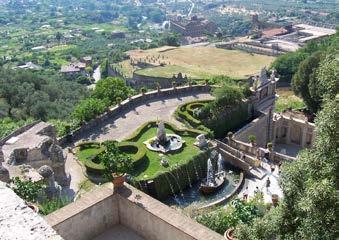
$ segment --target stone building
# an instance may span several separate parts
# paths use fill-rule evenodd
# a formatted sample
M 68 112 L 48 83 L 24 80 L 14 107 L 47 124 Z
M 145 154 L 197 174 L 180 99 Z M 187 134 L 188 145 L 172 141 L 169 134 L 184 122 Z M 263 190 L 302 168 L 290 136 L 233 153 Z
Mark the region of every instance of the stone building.
M 197 37 L 205 35 L 206 33 L 211 34 L 215 34 L 217 30 L 217 25 L 216 27 L 215 23 L 211 22 L 206 19 L 202 18 L 198 18 L 197 16 L 193 16 L 191 19 L 187 20 L 188 19 L 178 18 L 170 20 L 170 27 L 171 31 L 175 32 L 185 37 L 188 36 L 193 37 Z
M 294 145 L 298 148 L 302 149 L 303 148 L 312 147 L 315 139 L 315 124 L 308 121 L 308 119 L 305 115 L 298 111 L 291 110 L 287 110 L 279 114 L 275 114 L 273 118 L 273 127 L 274 131 L 273 135 L 274 137 L 272 140 L 275 145 Z
M 65 157 L 62 149 L 58 144 L 56 137 L 56 132 L 55 127 L 50 124 L 43 122 L 39 122 L 21 132 L 20 129 L 8 137 L 6 141 L 0 141 L 4 143 L 0 147 L 4 162 L 3 167 L 7 169 L 11 177 L 23 175 L 22 170 L 23 168 L 28 169 L 32 169 L 33 172 L 37 173 L 36 170 L 45 165 L 50 166 L 54 172 L 56 181 L 60 184 L 64 186 L 68 184 L 68 178 L 65 172 Z

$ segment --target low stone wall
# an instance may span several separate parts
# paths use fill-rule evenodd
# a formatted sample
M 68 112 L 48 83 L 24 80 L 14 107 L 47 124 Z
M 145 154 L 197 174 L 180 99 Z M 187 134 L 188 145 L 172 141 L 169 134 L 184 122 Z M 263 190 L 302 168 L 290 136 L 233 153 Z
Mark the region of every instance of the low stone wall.
M 133 87 L 138 88 L 144 87 L 155 88 L 157 87 L 157 83 L 159 83 L 162 88 L 170 88 L 172 85 L 172 81 L 174 81 L 179 85 L 186 84 L 187 82 L 187 78 L 179 78 L 181 79 L 175 78 L 177 79 L 162 77 L 157 77 L 147 76 L 139 74 L 136 72 L 133 73 L 133 78 L 132 83 Z
M 35 125 L 41 122 L 42 121 L 36 121 L 32 123 L 24 126 L 16 130 L 7 136 L 5 137 L 0 140 L 0 145 L 4 145 L 6 142 L 7 141 L 11 138 L 21 134 L 29 129 Z
M 62 237 L 66 240 L 91 240 L 105 231 L 109 229 L 114 225 L 119 223 L 119 213 L 118 198 L 112 198 L 113 191 L 109 188 L 103 187 L 99 190 L 87 194 L 76 201 L 46 216 L 45 219 L 54 230 Z
M 113 189 L 111 183 L 86 194 L 77 201 L 66 206 L 45 217 L 45 219 L 53 228 L 56 232 L 66 240 L 91 240 L 109 230 L 116 225 L 123 225 L 135 233 L 147 240 L 171 240 L 175 239 L 186 240 L 223 240 L 222 236 L 203 226 L 149 196 L 127 184 L 118 189 Z M 113 230 L 109 235 L 113 240 L 115 232 Z
M 72 137 L 73 137 L 73 141 L 79 141 L 82 133 L 84 133 L 104 121 L 110 118 L 113 118 L 118 115 L 126 111 L 128 111 L 140 105 L 144 104 L 148 101 L 152 99 L 160 99 L 166 97 L 176 96 L 180 95 L 187 94 L 193 95 L 197 93 L 206 93 L 210 91 L 211 87 L 203 85 L 194 85 L 192 86 L 185 86 L 174 88 L 163 89 L 160 91 L 154 91 L 148 92 L 144 94 L 139 94 L 132 97 L 123 101 L 120 105 L 115 106 L 111 108 L 106 112 L 94 119 L 88 122 L 82 124 L 82 126 L 71 133 Z M 68 141 L 67 135 L 58 139 L 60 145 L 64 147 L 67 146 L 67 139 Z

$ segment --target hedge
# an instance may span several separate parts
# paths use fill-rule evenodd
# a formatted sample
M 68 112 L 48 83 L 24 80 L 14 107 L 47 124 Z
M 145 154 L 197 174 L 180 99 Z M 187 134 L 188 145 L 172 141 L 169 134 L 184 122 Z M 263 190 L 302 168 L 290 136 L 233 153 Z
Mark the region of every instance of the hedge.
M 165 128 L 167 128 L 171 130 L 177 134 L 183 136 L 196 136 L 200 134 L 206 134 L 206 132 L 200 130 L 194 129 L 180 129 L 178 128 L 174 125 L 168 122 L 164 122 Z M 131 135 L 127 138 L 123 140 L 128 142 L 132 141 L 133 142 L 138 140 L 145 132 L 151 128 L 156 127 L 157 127 L 157 122 L 153 121 L 151 121 L 142 125 Z
M 137 143 L 133 142 L 119 142 L 121 143 L 117 143 L 118 148 L 123 152 L 127 153 L 131 153 L 133 154 L 132 159 L 133 163 L 133 167 L 137 168 L 139 166 L 145 161 L 146 157 L 146 147 L 142 144 Z M 96 163 L 95 161 L 100 153 L 104 151 L 105 150 L 103 150 L 98 153 L 87 157 L 88 158 L 82 159 L 82 161 L 85 166 L 88 173 L 96 174 L 100 175 L 104 173 L 104 166 L 100 163 Z M 78 146 L 80 151 L 89 148 L 100 148 L 101 144 L 97 142 L 85 142 L 77 145 Z
M 203 122 L 197 119 L 193 116 L 193 113 L 196 108 L 205 106 L 208 103 L 212 101 L 210 100 L 205 100 L 201 101 L 197 100 L 199 101 L 195 101 L 187 103 L 186 103 L 178 107 L 175 112 L 175 117 L 180 121 L 184 121 L 187 125 L 195 128 L 203 132 L 209 136 L 207 137 L 213 138 L 214 135 L 212 131 L 203 124 Z

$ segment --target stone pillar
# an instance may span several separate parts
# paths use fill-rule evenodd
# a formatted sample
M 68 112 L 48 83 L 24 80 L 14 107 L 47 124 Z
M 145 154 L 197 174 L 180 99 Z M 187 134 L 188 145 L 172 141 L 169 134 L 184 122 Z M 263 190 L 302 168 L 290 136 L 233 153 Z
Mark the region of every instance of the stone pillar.
M 0 181 L 5 182 L 6 182 L 6 183 L 10 181 L 9 171 L 2 165 L 2 162 L 4 162 L 4 157 L 1 147 L 0 149 Z
M 306 140 L 307 136 L 308 124 L 307 126 L 308 122 L 306 120 L 305 125 L 302 126 L 302 131 L 301 135 L 302 133 L 301 143 L 301 147 L 304 148 L 306 147 Z

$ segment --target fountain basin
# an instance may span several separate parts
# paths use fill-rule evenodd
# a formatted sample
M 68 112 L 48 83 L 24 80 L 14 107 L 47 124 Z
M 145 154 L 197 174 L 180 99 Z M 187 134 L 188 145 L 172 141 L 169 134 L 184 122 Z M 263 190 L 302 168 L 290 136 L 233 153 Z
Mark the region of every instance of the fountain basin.
M 179 135 L 173 134 L 167 134 L 166 137 L 166 141 L 159 141 L 159 139 L 158 137 L 154 137 L 144 142 L 143 142 L 149 150 L 157 152 L 168 153 L 166 152 L 175 151 L 181 149 L 183 145 L 185 142 Z

